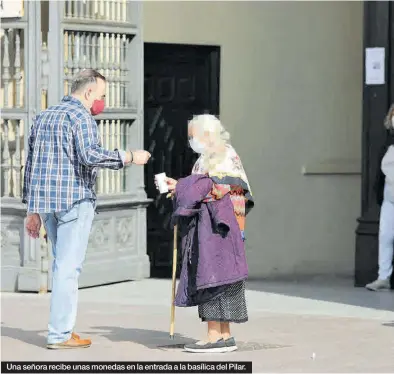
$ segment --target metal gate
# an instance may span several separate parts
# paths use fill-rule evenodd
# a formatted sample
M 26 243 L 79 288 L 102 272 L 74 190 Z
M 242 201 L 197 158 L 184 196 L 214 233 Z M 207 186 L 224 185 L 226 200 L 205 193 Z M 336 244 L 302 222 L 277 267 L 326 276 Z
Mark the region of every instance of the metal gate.
M 49 23 L 48 46 L 49 56 L 48 105 L 55 104 L 68 92 L 73 75 L 83 69 L 89 67 L 99 70 L 107 79 L 106 110 L 97 118 L 103 145 L 109 148 L 143 148 L 143 45 L 141 33 L 141 3 L 122 0 L 74 1 L 66 0 L 49 2 Z M 99 212 L 94 221 L 86 260 L 80 281 L 82 287 L 140 278 L 149 276 L 149 261 L 146 252 L 146 206 L 148 202 L 144 188 L 143 167 L 131 167 L 119 172 L 107 170 L 101 171 L 98 179 L 97 190 L 99 198 Z
M 26 2 L 28 11 L 18 25 L 29 28 L 27 45 L 30 53 L 26 58 L 26 75 L 32 88 L 26 96 L 26 118 L 31 118 L 35 110 L 59 103 L 63 95 L 68 94 L 72 76 L 83 69 L 90 67 L 98 70 L 107 77 L 106 110 L 97 118 L 103 145 L 109 148 L 134 149 L 143 148 L 143 45 L 141 31 L 141 3 L 122 0 L 67 0 L 46 2 Z M 93 225 L 88 251 L 80 282 L 81 287 L 91 286 L 145 277 L 149 277 L 149 261 L 146 252 L 146 207 L 149 202 L 145 195 L 143 167 L 129 167 L 120 172 L 105 170 L 100 172 L 97 186 L 98 200 L 98 212 Z M 14 220 L 15 208 L 10 215 L 10 219 L 19 232 L 20 240 L 15 240 L 14 248 L 2 243 L 2 254 L 12 253 L 14 264 L 18 261 L 18 244 L 34 261 L 27 278 L 22 270 L 24 265 L 14 272 L 19 280 L 16 289 L 37 291 L 51 289 L 51 248 L 39 241 L 33 241 L 25 238 L 22 221 L 25 214 L 18 195 L 10 197 L 12 204 L 18 206 L 18 220 Z M 9 142 L 9 132 L 4 121 L 2 143 Z M 10 167 L 2 157 L 2 175 L 6 176 Z M 22 136 L 26 144 L 28 126 L 26 122 Z M 2 199 L 2 222 L 4 214 L 5 195 Z M 8 235 L 2 224 L 1 236 Z M 36 75 L 42 64 L 42 77 Z M 16 170 L 21 164 L 14 163 L 12 167 Z M 41 50 L 40 31 L 44 42 Z M 10 113 L 20 113 L 13 107 Z M 5 274 L 8 284 L 11 276 Z M 21 160 L 25 157 L 23 150 Z M 6 264 L 3 258 L 2 267 Z M 2 27 L 8 27 L 5 22 Z

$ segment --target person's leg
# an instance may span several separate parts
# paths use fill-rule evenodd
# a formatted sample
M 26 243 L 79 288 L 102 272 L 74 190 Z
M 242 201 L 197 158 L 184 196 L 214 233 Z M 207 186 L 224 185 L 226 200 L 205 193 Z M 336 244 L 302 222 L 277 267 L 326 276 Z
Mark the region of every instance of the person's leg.
M 207 321 L 208 332 L 207 334 L 208 336 L 206 340 L 199 341 L 195 343 L 190 344 L 186 344 L 184 347 L 185 351 L 189 352 L 198 353 L 223 353 L 229 351 L 224 341 L 221 337 L 220 322 L 212 321 Z
M 217 342 L 220 338 L 221 340 L 221 323 L 219 322 L 213 321 L 209 321 L 207 322 L 208 332 L 208 341 L 212 343 Z
M 366 285 L 367 289 L 374 291 L 391 288 L 390 280 L 393 270 L 393 264 L 392 266 L 393 258 L 394 236 L 394 199 L 389 192 L 387 187 L 385 187 L 384 195 L 384 199 L 381 207 L 379 223 L 379 251 L 378 260 L 379 264 L 378 279 Z
M 224 340 L 227 340 L 231 338 L 230 323 L 228 322 L 222 322 L 221 325 L 221 335 Z
M 67 212 L 56 213 L 57 223 L 57 230 L 56 247 L 54 253 L 52 288 L 48 341 L 50 346 L 66 342 L 70 339 L 75 323 L 77 311 L 78 291 L 78 280 L 85 257 L 94 214 L 93 204 L 89 201 L 83 201 L 75 206 Z
M 241 281 L 236 283 L 229 288 L 228 297 L 222 301 L 226 301 L 222 307 L 223 310 L 227 311 L 225 314 L 225 319 L 228 322 L 221 322 L 221 333 L 222 337 L 225 342 L 228 351 L 230 352 L 238 349 L 235 339 L 231 334 L 230 325 L 231 322 L 238 323 L 243 323 L 247 322 L 248 318 L 248 314 L 246 302 L 245 291 L 245 281 Z
M 202 321 L 207 323 L 207 338 L 201 341 L 194 343 L 185 345 L 185 350 L 189 352 L 200 353 L 216 353 L 227 352 L 227 348 L 224 341 L 221 337 L 221 323 L 218 321 L 214 321 L 220 317 L 220 303 L 219 298 L 215 298 L 207 302 L 198 306 L 198 310 L 199 316 Z
M 225 292 L 217 297 L 205 303 L 198 306 L 199 316 L 203 322 L 207 322 L 208 326 L 208 336 L 206 341 L 198 342 L 194 344 L 189 344 L 185 346 L 185 350 L 191 352 L 199 352 L 203 353 L 216 352 L 230 352 L 238 349 L 235 340 L 231 335 L 230 330 L 230 322 L 242 323 L 247 321 L 248 317 L 245 296 L 245 281 L 240 281 L 228 286 Z
M 387 199 L 385 199 L 382 205 L 381 210 L 379 226 L 379 280 L 386 280 L 390 278 L 392 274 L 393 268 L 392 264 L 393 260 L 394 234 L 394 202 L 392 202 Z

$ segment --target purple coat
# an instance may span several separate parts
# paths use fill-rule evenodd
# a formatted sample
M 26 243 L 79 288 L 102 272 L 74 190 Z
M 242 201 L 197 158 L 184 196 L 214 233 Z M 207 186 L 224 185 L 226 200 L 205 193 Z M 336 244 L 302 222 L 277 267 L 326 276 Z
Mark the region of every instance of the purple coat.
M 206 203 L 202 202 L 213 188 L 213 181 L 205 175 L 192 175 L 178 181 L 176 188 L 174 202 L 174 211 L 172 219 L 173 224 L 177 223 L 182 240 L 182 267 L 175 304 L 182 307 L 198 305 L 206 302 L 224 291 L 225 287 L 230 284 L 247 278 L 248 272 L 244 243 L 240 229 L 234 213 L 233 205 L 229 194 L 225 195 L 222 199 Z

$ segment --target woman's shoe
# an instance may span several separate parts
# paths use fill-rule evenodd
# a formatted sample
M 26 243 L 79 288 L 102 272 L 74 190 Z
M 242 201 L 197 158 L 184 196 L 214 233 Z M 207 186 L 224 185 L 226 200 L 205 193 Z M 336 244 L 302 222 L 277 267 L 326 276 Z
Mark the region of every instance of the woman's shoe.
M 385 290 L 390 290 L 391 286 L 389 277 L 388 279 L 378 279 L 373 282 L 366 285 L 366 287 L 367 289 L 372 291 Z
M 219 339 L 218 341 L 213 343 L 209 342 L 199 342 L 185 345 L 184 347 L 185 351 L 195 353 L 222 353 L 229 352 L 228 348 L 223 339 Z
M 237 350 L 238 348 L 235 341 L 234 337 L 232 337 L 230 338 L 225 340 L 225 344 L 227 349 L 227 352 L 232 352 Z

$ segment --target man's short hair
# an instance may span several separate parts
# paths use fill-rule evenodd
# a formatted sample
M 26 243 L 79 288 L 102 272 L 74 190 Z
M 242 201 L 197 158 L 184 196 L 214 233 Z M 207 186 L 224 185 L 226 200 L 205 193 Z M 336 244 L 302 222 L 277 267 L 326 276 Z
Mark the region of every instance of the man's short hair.
M 80 72 L 76 74 L 73 78 L 71 86 L 71 93 L 73 93 L 77 92 L 81 90 L 87 85 L 92 83 L 96 83 L 98 79 L 100 79 L 106 82 L 106 78 L 101 74 L 95 70 L 91 69 L 85 69 Z

